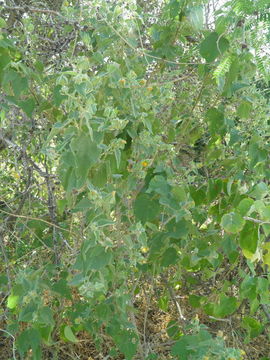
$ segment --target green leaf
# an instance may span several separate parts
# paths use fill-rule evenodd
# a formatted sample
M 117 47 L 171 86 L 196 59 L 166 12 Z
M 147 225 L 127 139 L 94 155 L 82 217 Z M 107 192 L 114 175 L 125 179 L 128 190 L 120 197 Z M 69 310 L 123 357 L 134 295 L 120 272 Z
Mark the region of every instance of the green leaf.
M 261 323 L 252 317 L 247 316 L 245 317 L 244 317 L 241 324 L 243 328 L 247 330 L 248 334 L 248 335 L 251 339 L 256 337 L 263 331 L 263 327 Z
M 220 302 L 219 303 L 214 309 L 214 316 L 218 318 L 223 318 L 235 312 L 238 307 L 238 303 L 236 298 L 234 297 L 229 297 L 222 294 L 220 298 Z
M 211 108 L 207 111 L 206 116 L 206 121 L 208 122 L 209 126 L 210 133 L 214 136 L 214 135 L 219 134 L 224 135 L 225 133 L 224 115 L 223 112 L 222 112 L 215 108 Z
M 0 28 L 4 28 L 7 27 L 7 24 L 5 20 L 1 17 L 0 18 Z
M 207 195 L 207 190 L 206 186 L 199 188 L 194 187 L 196 186 L 190 186 L 189 188 L 190 194 L 195 203 L 196 206 L 198 206 L 202 204 L 206 201 Z
M 240 293 L 241 299 L 245 299 L 246 298 L 252 301 L 257 297 L 257 279 L 248 275 L 246 275 L 240 286 Z
M 57 208 L 59 212 L 60 215 L 62 216 L 67 205 L 67 200 L 65 199 L 60 199 L 58 200 L 57 201 Z
M 257 201 L 258 200 L 265 198 L 269 193 L 269 189 L 266 183 L 262 182 L 258 183 L 260 184 L 255 185 L 255 186 L 250 194 L 250 196 L 255 197 Z
M 200 330 L 197 334 L 193 335 L 185 335 L 181 336 L 180 340 L 176 342 L 173 346 L 171 351 L 174 356 L 177 356 L 178 359 L 184 360 L 197 359 L 195 358 L 201 359 L 208 353 L 209 349 L 212 344 L 211 343 L 212 338 L 209 332 L 205 330 Z
M 112 335 L 112 337 L 115 343 L 119 349 L 125 356 L 126 360 L 132 360 L 135 354 L 136 354 L 138 343 L 138 338 L 136 334 L 134 332 L 130 331 L 125 331 L 123 330 L 114 335 Z
M 45 325 L 43 326 L 48 326 L 53 327 L 55 323 L 54 319 L 53 318 L 53 313 L 51 309 L 47 306 L 44 306 L 40 308 L 39 307 L 37 315 L 37 319 L 36 321 L 40 324 Z
M 185 336 L 184 336 L 180 338 L 180 340 L 175 343 L 172 347 L 171 352 L 173 356 L 177 356 L 177 358 L 183 360 L 187 360 L 191 358 L 194 354 L 194 350 L 193 349 L 189 349 L 189 342 L 187 337 Z
M 167 312 L 169 307 L 169 297 L 166 295 L 162 296 L 160 296 L 158 300 L 158 305 L 161 310 L 165 312 Z
M 175 340 L 180 338 L 180 337 L 182 334 L 181 330 L 177 321 L 173 320 L 172 320 L 168 323 L 166 331 L 169 337 Z M 168 310 L 163 310 L 166 311 Z
M 120 167 L 121 159 L 121 150 L 119 149 L 115 149 L 114 152 L 115 157 L 116 161 L 117 169 L 121 168 Z
M 204 16 L 203 7 L 201 6 L 193 6 L 188 12 L 187 16 L 189 20 L 195 31 L 198 31 L 203 29 L 204 25 Z
M 31 349 L 32 351 L 32 359 L 35 360 L 41 360 L 41 336 L 38 330 L 37 330 L 33 328 L 29 328 L 29 329 L 24 330 L 19 336 L 17 340 L 17 348 L 22 358 L 24 358 L 24 354 L 29 350 Z
M 85 273 L 89 271 L 90 270 L 100 270 L 111 263 L 113 259 L 113 255 L 110 249 L 106 250 L 103 246 L 99 245 L 97 245 L 94 247 L 90 246 L 92 245 L 87 245 L 88 241 L 85 241 L 82 246 L 80 255 L 77 258 L 74 268 L 84 271 Z
M 256 200 L 253 205 L 252 209 L 253 211 L 256 210 L 260 216 L 262 220 L 267 221 L 269 221 L 270 217 L 270 205 L 266 206 L 264 201 L 262 200 Z M 264 225 L 269 225 L 267 224 L 266 224 Z
M 150 245 L 149 260 L 155 259 L 160 257 L 159 256 L 162 248 L 163 249 L 164 248 L 167 237 L 167 234 L 161 233 L 162 232 L 158 232 L 151 238 L 150 243 Z
M 5 73 L 3 70 L 4 70 L 6 66 L 10 63 L 11 59 L 7 50 L 0 47 L 0 80 L 2 83 L 2 78 Z
M 166 229 L 168 231 L 167 235 L 172 238 L 177 239 L 184 237 L 188 234 L 189 230 L 189 222 L 183 219 L 177 222 L 173 219 L 167 224 Z
M 35 327 L 39 332 L 41 336 L 43 342 L 48 346 L 52 346 L 53 345 L 53 341 L 51 337 L 52 331 L 53 331 L 53 327 L 51 326 L 47 326 L 41 325 L 39 326 L 35 326 Z
M 152 221 L 159 215 L 160 211 L 160 206 L 158 201 L 153 199 L 154 198 L 150 195 L 146 194 L 142 194 L 138 195 L 134 203 L 134 213 L 136 218 L 143 223 L 147 222 L 147 221 L 151 222 Z
M 168 248 L 163 254 L 161 260 L 161 266 L 168 267 L 170 265 L 176 264 L 179 259 L 179 256 L 176 250 L 177 249 L 172 248 Z
M 30 98 L 24 101 L 17 101 L 18 106 L 25 112 L 28 117 L 32 117 L 32 115 L 36 105 L 35 99 L 34 98 Z
M 269 305 L 270 303 L 269 285 L 269 283 L 268 279 L 260 277 L 257 280 L 257 286 L 261 304 L 265 304 Z
M 167 181 L 164 177 L 160 175 L 155 175 L 151 180 L 149 184 L 149 186 L 146 192 L 148 193 L 155 192 L 158 194 L 163 195 L 163 196 L 168 195 L 169 191 L 170 191 L 170 187 Z
M 250 146 L 249 147 L 250 165 L 250 168 L 253 169 L 256 165 L 267 161 L 268 157 L 268 150 L 263 148 L 256 142 L 251 142 Z
M 219 36 L 217 32 L 213 32 L 204 39 L 200 45 L 200 53 L 203 58 L 208 62 L 212 62 L 213 61 L 220 55 L 221 55 L 228 49 L 229 45 L 229 41 L 225 38 L 223 36 Z
M 94 248 L 89 250 L 86 256 L 86 266 L 87 270 L 99 270 L 104 267 L 111 263 L 113 257 L 111 252 L 108 248 L 107 252 L 106 249 L 100 245 L 96 245 Z
M 64 335 L 67 340 L 71 342 L 76 343 L 78 342 L 78 340 L 75 336 L 70 326 L 68 326 L 68 325 L 64 327 Z
M 69 97 L 66 95 L 62 95 L 61 92 L 62 87 L 61 85 L 57 85 L 53 90 L 53 101 L 56 106 L 60 106 L 63 101 Z
M 241 231 L 243 228 L 245 224 L 245 221 L 241 215 L 237 213 L 233 212 L 224 215 L 221 220 L 221 225 L 224 229 L 226 232 L 230 233 L 235 234 Z
M 264 244 L 263 248 L 265 251 L 264 250 L 263 260 L 264 264 L 269 266 L 270 268 L 270 243 L 265 243 L 267 244 Z
M 86 180 L 89 170 L 97 161 L 101 152 L 101 151 L 98 147 L 97 143 L 92 140 L 90 136 L 82 132 L 72 140 L 70 146 L 74 159 L 75 169 L 75 173 L 77 180 L 76 188 L 80 188 L 85 184 Z
M 188 188 L 183 185 L 176 185 L 178 186 L 174 186 L 171 191 L 175 198 L 178 202 L 184 202 L 188 201 Z
M 32 322 L 36 313 L 36 312 L 38 308 L 38 304 L 33 301 L 32 301 L 24 307 L 20 312 L 19 317 L 19 321 L 26 322 Z
M 225 234 L 224 236 L 224 240 L 222 243 L 222 247 L 230 262 L 233 263 L 236 261 L 239 255 L 238 245 L 236 241 L 235 236 L 230 234 Z
M 249 118 L 251 110 L 252 110 L 252 104 L 248 101 L 244 101 L 238 106 L 237 113 L 237 114 L 240 118 L 245 119 Z
M 74 189 L 79 188 L 76 175 L 75 173 L 75 169 L 70 166 L 71 167 L 66 167 L 64 163 L 62 162 L 59 169 L 59 175 L 64 189 L 68 192 L 72 191 Z M 68 152 L 70 156 L 74 158 L 71 152 Z M 67 153 L 65 153 L 62 157 L 61 161 L 63 159 Z
M 193 294 L 194 295 L 189 295 L 189 301 L 190 305 L 194 308 L 198 308 L 201 307 L 201 303 L 203 299 L 203 298 L 204 297 L 200 296 Z
M 237 211 L 243 216 L 245 216 L 247 214 L 254 202 L 254 200 L 250 198 L 246 198 L 242 200 L 241 200 L 237 207 Z
M 76 205 L 72 211 L 74 212 L 78 212 L 85 211 L 90 209 L 92 205 L 91 201 L 87 198 L 84 198 L 80 200 L 78 204 L 76 204 Z
M 0 289 L 6 285 L 8 285 L 8 278 L 5 274 L 1 274 L 0 272 Z
M 90 174 L 91 183 L 96 187 L 102 188 L 103 187 L 108 183 L 108 174 L 109 172 L 106 163 L 102 163 L 100 166 L 95 169 L 91 170 L 91 176 Z
M 72 298 L 71 294 L 70 289 L 67 284 L 67 281 L 64 279 L 60 279 L 59 281 L 52 285 L 51 289 L 55 292 L 58 293 L 64 297 L 71 300 Z
M 253 255 L 249 256 L 249 252 L 251 254 L 253 254 L 256 252 L 258 243 L 258 224 L 248 221 L 245 225 L 240 234 L 240 246 L 246 256 L 249 257 L 253 257 L 251 256 Z
M 214 200 L 221 192 L 223 187 L 223 184 L 221 179 L 218 179 L 214 180 L 210 179 L 208 183 L 208 197 L 210 202 Z
M 170 13 L 170 17 L 173 18 L 174 18 L 178 15 L 179 15 L 180 10 L 181 6 L 181 1 L 179 0 L 170 0 L 170 3 L 168 5 Z
M 7 306 L 9 309 L 13 309 L 16 308 L 17 305 L 19 301 L 19 297 L 18 295 L 14 295 L 12 294 L 8 296 L 7 302 Z
M 25 77 L 21 77 L 18 73 L 16 77 L 12 82 L 11 82 L 14 93 L 16 97 L 19 97 L 21 93 L 23 93 L 27 91 L 28 89 L 28 79 Z M 23 105 L 26 106 L 26 112 L 22 105 L 21 106 L 24 111 L 28 114 L 29 113 L 31 113 L 31 104 L 29 101 L 30 100 L 29 98 L 27 105 Z M 33 108 L 35 107 L 35 102 L 32 98 Z M 30 116 L 29 114 L 28 116 Z

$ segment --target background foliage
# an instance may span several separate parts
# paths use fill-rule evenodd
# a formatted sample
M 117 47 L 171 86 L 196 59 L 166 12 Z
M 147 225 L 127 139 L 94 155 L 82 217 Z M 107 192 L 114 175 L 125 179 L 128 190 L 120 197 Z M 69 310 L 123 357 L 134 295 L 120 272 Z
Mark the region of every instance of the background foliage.
M 189 359 L 268 359 L 270 314 L 269 281 L 270 252 L 269 157 L 269 2 L 265 0 L 250 1 L 238 0 L 223 2 L 196 0 L 140 1 L 34 1 L 19 0 L 1 2 L 0 69 L 1 95 L 0 124 L 0 187 L 1 305 L 1 340 L 10 359 Z M 83 341 L 90 341 L 90 352 L 84 354 Z M 151 320 L 155 327 L 161 321 L 159 330 L 151 328 Z

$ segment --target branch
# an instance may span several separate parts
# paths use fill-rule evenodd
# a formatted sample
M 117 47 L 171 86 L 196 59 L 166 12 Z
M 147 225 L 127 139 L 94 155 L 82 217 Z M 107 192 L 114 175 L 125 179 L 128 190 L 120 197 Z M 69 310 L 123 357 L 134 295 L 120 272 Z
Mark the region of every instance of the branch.
M 23 218 L 23 219 L 39 221 L 47 224 L 51 226 L 53 226 L 74 236 L 76 236 L 76 234 L 68 229 L 66 229 L 62 227 L 52 223 L 46 220 L 39 218 L 30 216 L 22 215 L 17 214 L 8 212 L 1 209 L 0 208 L 0 213 L 3 213 L 7 215 L 12 216 L 19 218 Z
M 229 319 L 227 319 L 217 318 L 213 316 L 209 316 L 209 318 L 215 320 L 216 321 L 227 322 L 231 324 L 231 320 Z
M 267 318 L 270 323 L 270 313 L 269 313 L 267 305 L 263 304 L 261 304 L 261 306 L 263 310 L 263 311 Z
M 260 225 L 265 224 L 270 224 L 270 222 L 266 221 L 264 221 L 257 219 L 246 216 L 245 216 L 242 218 L 248 221 L 251 221 L 255 223 L 262 224 Z
M 179 315 L 179 319 L 180 323 L 185 324 L 186 320 L 182 312 L 182 310 L 178 301 L 177 300 L 174 290 L 170 285 L 164 274 L 161 274 L 161 277 L 167 288 L 169 292 L 171 299 L 173 302 L 174 303 Z
M 14 143 L 9 139 L 3 136 L 3 135 L 0 130 L 0 142 L 2 142 L 6 147 L 10 147 L 12 148 L 19 153 L 20 153 L 21 156 L 25 158 L 26 161 L 30 163 L 33 167 L 39 174 L 41 176 L 46 178 L 52 175 L 49 175 L 40 168 L 27 154 L 25 150 L 18 145 Z
M 25 191 L 22 194 L 22 196 L 18 206 L 15 212 L 16 215 L 20 214 L 22 210 L 30 190 L 32 177 L 32 168 L 26 164 L 25 163 L 25 167 L 28 174 L 27 178 L 27 182 Z M 13 216 L 15 215 L 11 215 L 7 217 L 6 222 L 7 223 L 12 223 L 14 220 L 15 222 L 16 217 Z
M 14 6 L 14 7 L 2 5 L 2 7 L 4 10 L 11 11 L 30 12 L 35 13 L 39 13 L 50 14 L 56 16 L 63 17 L 63 15 L 56 11 L 48 9 L 33 8 L 28 6 L 21 7 L 19 6 Z M 1 2 L 0 4 L 1 6 Z

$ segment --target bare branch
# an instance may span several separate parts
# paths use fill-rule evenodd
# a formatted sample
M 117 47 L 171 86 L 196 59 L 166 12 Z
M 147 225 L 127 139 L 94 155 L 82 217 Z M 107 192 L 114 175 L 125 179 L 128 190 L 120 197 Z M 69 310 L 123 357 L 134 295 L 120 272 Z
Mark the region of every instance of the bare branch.
M 56 11 L 48 9 L 33 8 L 28 6 L 21 7 L 19 6 L 14 6 L 14 7 L 2 5 L 2 7 L 4 10 L 11 11 L 30 12 L 35 13 L 41 13 L 48 14 L 60 17 L 62 17 L 64 16 L 60 13 Z
M 5 147 L 10 147 L 19 153 L 20 153 L 20 155 L 26 159 L 26 161 L 30 163 L 33 167 L 39 174 L 41 176 L 46 178 L 49 175 L 41 169 L 27 154 L 25 149 L 22 148 L 18 145 L 14 143 L 9 139 L 3 136 L 3 135 L 0 130 L 0 142 L 7 146 Z

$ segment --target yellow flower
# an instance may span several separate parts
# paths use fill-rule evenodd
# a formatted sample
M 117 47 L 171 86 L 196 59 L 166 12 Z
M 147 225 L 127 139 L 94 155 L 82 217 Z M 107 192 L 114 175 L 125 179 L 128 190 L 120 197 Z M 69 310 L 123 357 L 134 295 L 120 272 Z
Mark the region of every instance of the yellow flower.
M 148 162 L 146 161 L 142 161 L 141 163 L 143 167 L 147 167 L 148 166 Z
M 82 317 L 79 317 L 75 319 L 75 323 L 78 324 L 82 323 L 82 319 L 83 321 Z
M 140 249 L 143 254 L 144 252 L 144 254 L 148 252 L 149 250 L 149 248 L 147 247 L 141 247 L 141 249 Z
M 20 177 L 19 173 L 18 173 L 14 171 L 13 173 L 13 177 L 17 180 L 21 178 Z
M 120 85 L 124 85 L 123 86 L 126 84 L 126 80 L 124 79 L 119 79 L 119 81 L 118 81 Z
M 153 89 L 152 85 L 151 87 L 150 85 L 148 88 L 147 86 L 147 91 L 151 92 Z

